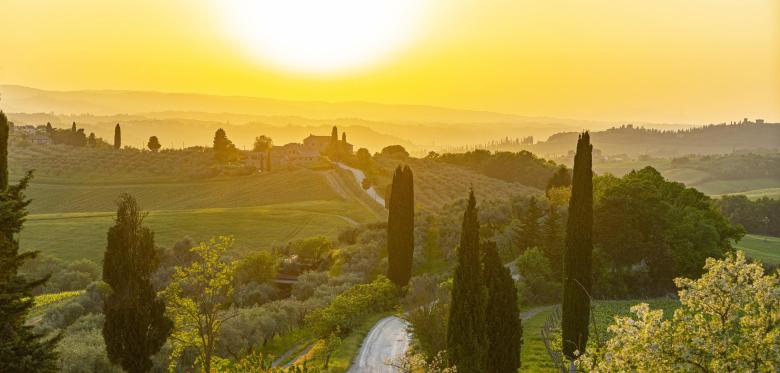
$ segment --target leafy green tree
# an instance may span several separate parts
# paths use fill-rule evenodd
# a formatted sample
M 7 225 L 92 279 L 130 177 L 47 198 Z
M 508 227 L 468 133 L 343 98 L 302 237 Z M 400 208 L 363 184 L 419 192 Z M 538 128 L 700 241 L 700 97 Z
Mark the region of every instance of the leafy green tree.
M 479 223 L 475 197 L 472 189 L 470 193 L 468 203 L 464 215 L 458 252 L 458 261 L 454 273 L 449 322 L 447 332 L 447 352 L 451 363 L 462 373 L 479 373 L 487 371 L 488 341 L 486 326 L 486 317 L 487 293 L 482 276 L 480 253 Z
M 579 135 L 574 163 L 572 191 L 569 207 L 564 256 L 564 287 L 562 307 L 562 351 L 570 359 L 575 359 L 577 355 L 585 352 L 588 339 L 588 330 L 590 315 L 590 301 L 592 269 L 593 235 L 593 195 L 592 148 L 588 131 Z
M 161 145 L 157 137 L 155 136 L 151 136 L 148 141 L 147 146 L 152 152 L 158 152 L 161 147 Z
M 542 236 L 539 222 L 542 216 L 542 212 L 537 203 L 536 198 L 532 196 L 529 201 L 526 211 L 521 220 L 519 226 L 516 226 L 515 242 L 520 252 L 532 247 L 540 247 L 542 243 Z
M 406 286 L 411 277 L 414 247 L 414 200 L 413 177 L 411 169 L 407 166 L 403 167 L 397 166 L 393 178 L 393 184 L 389 206 L 387 242 L 388 262 L 388 278 L 400 287 Z
M 17 185 L 8 186 L 6 178 L 0 188 L 0 371 L 25 373 L 52 372 L 57 371 L 57 355 L 54 349 L 60 337 L 48 338 L 33 331 L 33 327 L 26 324 L 27 315 L 33 305 L 32 290 L 46 283 L 47 277 L 31 281 L 18 273 L 19 268 L 26 261 L 33 258 L 38 252 L 19 253 L 18 233 L 21 231 L 24 219 L 27 214 L 26 208 L 30 201 L 26 199 L 24 192 L 33 174 L 28 173 Z M 9 132 L 4 116 L 0 111 L 0 136 Z M 5 152 L 0 154 L 0 174 L 7 175 Z M 6 147 L 5 140 L 1 145 Z
M 165 298 L 167 306 L 167 313 L 174 322 L 173 332 L 171 336 L 172 348 L 170 364 L 174 365 L 188 347 L 198 351 L 197 363 L 203 372 L 211 372 L 214 355 L 221 326 L 234 315 L 228 311 L 232 299 L 234 264 L 224 261 L 224 254 L 233 245 L 233 237 L 220 236 L 191 249 L 196 259 L 187 267 L 177 267 L 170 284 L 161 293 Z
M 542 242 L 541 247 L 550 262 L 553 274 L 558 278 L 562 274 L 563 268 L 563 239 L 561 225 L 561 218 L 558 206 L 550 202 L 546 215 L 542 229 Z
M 562 165 L 557 168 L 555 172 L 550 178 L 548 182 L 545 190 L 548 191 L 553 188 L 563 187 L 567 187 L 571 186 L 572 182 L 572 176 L 570 171 L 563 165 Z
M 486 324 L 488 343 L 489 357 L 487 361 L 487 371 L 499 373 L 516 373 L 520 366 L 520 349 L 522 342 L 522 326 L 518 308 L 517 291 L 509 269 L 504 266 L 499 256 L 495 242 L 490 241 L 484 244 L 483 269 L 484 282 L 487 289 Z
M 278 264 L 277 259 L 270 253 L 266 251 L 259 251 L 239 260 L 235 270 L 235 275 L 236 283 L 242 285 L 251 282 L 257 282 L 259 283 L 272 281 L 276 276 Z
M 157 296 L 151 282 L 151 276 L 158 267 L 159 259 L 154 244 L 154 233 L 143 224 L 144 215 L 133 196 L 123 193 L 119 198 L 115 224 L 109 228 L 107 236 L 107 245 L 104 255 L 103 280 L 113 289 L 103 305 L 105 320 L 103 334 L 109 359 L 131 373 L 139 373 L 148 372 L 152 365 L 150 356 L 158 352 L 167 339 L 172 327 L 171 320 L 165 317 L 165 305 Z
M 780 297 L 780 281 L 777 273 L 766 276 L 760 264 L 748 261 L 741 250 L 735 254 L 728 253 L 723 260 L 707 259 L 702 277 L 695 280 L 684 278 L 675 279 L 681 306 L 671 315 L 664 315 L 663 310 L 651 310 L 645 302 L 631 307 L 631 315 L 616 317 L 609 329 L 611 337 L 604 345 L 592 348 L 575 363 L 584 371 L 622 372 L 780 372 Z
M 680 276 L 697 277 L 707 257 L 720 257 L 732 250 L 731 242 L 742 237 L 742 228 L 735 227 L 722 215 L 709 197 L 682 184 L 668 181 L 655 169 L 647 167 L 641 170 L 631 172 L 622 177 L 603 184 L 608 184 L 594 210 L 594 242 L 608 260 L 602 271 L 617 274 L 613 281 L 626 287 L 627 294 L 614 294 L 614 296 L 659 295 L 673 290 L 673 278 Z M 605 284 L 600 281 L 597 291 L 601 292 Z
M 115 149 L 121 149 L 121 143 L 122 145 L 121 136 L 121 129 L 119 123 L 117 123 L 115 127 L 114 138 L 114 143 L 113 145 Z

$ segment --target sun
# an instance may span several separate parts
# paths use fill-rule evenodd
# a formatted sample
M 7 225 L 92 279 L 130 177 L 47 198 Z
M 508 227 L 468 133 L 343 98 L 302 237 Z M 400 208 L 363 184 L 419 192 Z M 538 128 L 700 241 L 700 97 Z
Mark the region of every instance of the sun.
M 427 7 L 428 0 L 226 0 L 217 2 L 230 36 L 249 54 L 265 62 L 288 70 L 307 73 L 324 74 L 354 71 L 382 62 L 409 44 L 420 30 Z

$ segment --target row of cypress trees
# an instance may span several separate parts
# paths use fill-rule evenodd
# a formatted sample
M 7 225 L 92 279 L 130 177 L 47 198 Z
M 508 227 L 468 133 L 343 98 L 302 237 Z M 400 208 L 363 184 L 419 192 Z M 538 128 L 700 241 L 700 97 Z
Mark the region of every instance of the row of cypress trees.
M 494 242 L 480 242 L 479 233 L 480 228 L 474 192 L 471 191 L 463 219 L 457 266 L 454 273 L 450 312 L 447 330 L 447 352 L 450 364 L 457 366 L 458 372 L 472 373 L 485 372 L 509 373 L 516 372 L 520 365 L 519 353 L 522 342 L 522 327 L 517 304 L 517 290 L 509 270 L 502 263 Z

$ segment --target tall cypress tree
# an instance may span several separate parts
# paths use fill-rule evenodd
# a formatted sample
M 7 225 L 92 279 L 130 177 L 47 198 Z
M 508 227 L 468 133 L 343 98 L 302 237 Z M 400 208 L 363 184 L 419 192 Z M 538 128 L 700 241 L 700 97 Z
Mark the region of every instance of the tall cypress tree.
M 158 298 L 150 280 L 152 274 L 158 265 L 159 261 L 154 245 L 153 231 L 143 225 L 143 216 L 135 199 L 128 194 L 122 194 L 118 201 L 117 217 L 114 226 L 110 227 L 107 236 L 107 246 L 104 256 L 103 280 L 111 286 L 112 292 L 105 301 L 103 309 L 105 316 L 103 334 L 109 359 L 114 363 L 120 365 L 130 373 L 148 372 L 152 365 L 150 357 L 160 349 L 168 337 L 173 324 L 164 314 L 165 306 L 162 300 Z
M 21 229 L 27 212 L 26 208 L 30 201 L 25 198 L 24 192 L 32 175 L 28 173 L 18 184 L 8 187 L 7 144 L 9 130 L 9 125 L 5 114 L 0 111 L 0 372 L 15 372 L 22 373 L 53 372 L 57 371 L 57 356 L 54 349 L 59 337 L 45 340 L 43 336 L 33 332 L 33 328 L 25 323 L 29 311 L 33 304 L 31 291 L 46 282 L 47 278 L 30 281 L 18 275 L 18 269 L 24 261 L 35 256 L 34 252 L 19 253 L 19 244 L 17 236 Z
M 117 123 L 115 127 L 114 140 L 114 148 L 116 149 L 120 149 L 121 147 L 121 129 L 119 123 Z
M 490 241 L 483 244 L 484 251 L 483 262 L 483 277 L 487 290 L 486 323 L 489 357 L 487 361 L 487 372 L 504 373 L 516 373 L 520 366 L 520 349 L 522 342 L 522 326 L 517 301 L 517 291 L 509 269 L 503 265 L 499 256 L 495 242 Z
M 472 190 L 469 196 L 468 204 L 464 214 L 460 242 L 458 250 L 458 259 L 453 278 L 453 284 L 449 319 L 447 329 L 447 351 L 450 363 L 456 365 L 459 373 L 478 373 L 487 372 L 488 339 L 485 324 L 486 319 L 487 291 L 483 283 L 480 256 L 478 212 L 476 206 L 476 201 Z
M 590 313 L 590 299 L 592 271 L 592 252 L 593 248 L 592 237 L 593 215 L 592 156 L 592 148 L 588 132 L 584 132 L 579 136 L 574 163 L 572 191 L 569 207 L 565 242 L 564 265 L 564 289 L 562 307 L 562 349 L 565 355 L 571 359 L 575 358 L 575 351 L 582 355 L 585 351 L 588 339 L 588 329 Z
M 402 167 L 398 166 L 394 173 L 389 204 L 387 247 L 388 251 L 388 278 L 399 286 L 406 286 L 410 280 L 412 268 L 414 245 L 414 204 L 413 175 L 411 170 L 408 166 Z

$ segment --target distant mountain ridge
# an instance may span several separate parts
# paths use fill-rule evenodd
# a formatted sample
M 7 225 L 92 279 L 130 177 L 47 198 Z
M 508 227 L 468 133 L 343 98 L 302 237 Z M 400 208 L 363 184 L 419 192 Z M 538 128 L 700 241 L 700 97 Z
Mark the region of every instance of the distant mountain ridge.
M 5 111 L 26 113 L 49 112 L 60 114 L 79 114 L 88 113 L 97 115 L 126 114 L 172 111 L 191 111 L 215 113 L 229 113 L 274 116 L 295 115 L 314 119 L 359 118 L 400 123 L 482 123 L 507 124 L 546 121 L 563 121 L 555 118 L 538 118 L 484 111 L 456 109 L 422 105 L 386 104 L 353 101 L 347 102 L 296 101 L 244 96 L 227 96 L 187 93 L 168 93 L 149 91 L 95 90 L 56 91 L 39 89 L 15 85 L 0 85 L 0 98 Z

